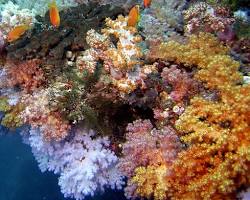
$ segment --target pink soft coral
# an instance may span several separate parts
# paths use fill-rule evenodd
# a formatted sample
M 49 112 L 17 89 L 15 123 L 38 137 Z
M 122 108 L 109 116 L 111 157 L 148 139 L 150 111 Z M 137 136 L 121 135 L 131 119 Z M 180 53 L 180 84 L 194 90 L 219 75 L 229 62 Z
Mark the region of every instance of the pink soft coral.
M 170 97 L 175 101 L 177 102 L 182 101 L 184 97 L 194 93 L 196 90 L 197 85 L 193 79 L 185 72 L 178 69 L 176 65 L 171 65 L 170 68 L 165 67 L 162 72 L 161 75 L 164 81 L 165 81 L 173 87 L 173 89 L 171 93 L 170 92 Z
M 63 139 L 68 135 L 70 128 L 70 126 L 68 122 L 62 118 L 58 112 L 52 112 L 49 108 L 48 91 L 46 90 L 42 90 L 38 92 L 37 92 L 32 95 L 28 94 L 23 96 L 22 99 L 22 103 L 26 106 L 24 110 L 21 115 L 24 122 L 29 124 L 33 127 L 40 127 L 41 133 L 42 131 L 43 136 L 46 141 L 53 141 L 51 140 L 59 141 Z
M 180 149 L 180 143 L 174 129 L 171 127 L 166 126 L 160 130 L 154 129 L 152 123 L 148 120 L 137 120 L 127 126 L 127 132 L 126 137 L 127 141 L 123 147 L 123 154 L 125 157 L 121 158 L 119 166 L 127 177 L 131 177 L 133 174 L 135 169 L 139 166 L 157 165 L 160 163 L 167 163 L 171 162 L 173 157 L 175 157 L 177 153 Z

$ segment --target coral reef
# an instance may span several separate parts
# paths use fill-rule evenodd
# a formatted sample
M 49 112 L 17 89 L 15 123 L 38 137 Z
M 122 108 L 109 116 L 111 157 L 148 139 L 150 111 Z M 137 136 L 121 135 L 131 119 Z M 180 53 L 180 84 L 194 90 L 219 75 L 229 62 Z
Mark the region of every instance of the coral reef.
M 162 0 L 149 2 L 150 6 L 145 6 L 143 1 L 99 0 L 57 0 L 61 22 L 59 27 L 51 26 L 50 17 L 45 0 L 38 1 L 16 0 L 15 3 L 7 2 L 0 5 L 0 133 L 3 126 L 13 130 L 21 128 L 24 141 L 30 146 L 42 172 L 50 171 L 58 175 L 58 183 L 65 198 L 84 199 L 108 188 L 124 189 L 125 196 L 129 199 L 182 200 L 207 200 L 248 198 L 250 179 L 249 173 L 250 159 L 250 83 L 250 57 L 248 32 L 249 26 L 247 11 L 243 8 L 232 17 L 231 9 L 239 9 L 240 2 L 228 0 L 219 1 L 209 0 L 204 2 L 180 0 Z M 7 42 L 6 36 L 12 28 L 24 24 L 29 25 L 29 29 L 15 41 Z M 135 26 L 128 26 L 128 19 L 134 16 L 125 16 L 134 5 L 140 6 L 140 16 Z
M 250 72 L 250 47 L 249 49 L 250 43 L 250 39 L 248 38 L 243 38 L 233 43 L 231 47 L 231 52 L 235 59 L 241 62 L 242 65 L 240 69 L 243 73 L 245 75 L 249 74 Z
M 173 65 L 169 67 L 171 68 L 163 68 L 161 75 L 163 79 L 163 80 L 172 85 L 173 89 L 173 91 L 171 91 L 170 96 L 173 100 L 177 102 L 182 100 L 183 99 L 185 95 L 190 95 L 195 94 L 195 84 L 193 80 L 189 77 L 187 73 L 183 72 L 174 65 Z
M 149 9 L 142 10 L 139 24 L 139 28 L 141 29 L 140 33 L 145 37 L 145 41 L 149 43 L 148 46 L 153 41 L 157 40 L 164 41 L 170 40 L 172 38 L 176 38 L 181 37 L 179 33 L 175 31 L 182 32 L 183 30 L 183 19 L 182 12 L 186 6 L 187 2 L 184 0 L 179 0 L 175 1 L 173 0 L 169 1 L 159 0 L 157 1 L 152 1 Z
M 20 8 L 25 9 L 31 10 L 35 15 L 44 16 L 48 9 L 48 1 L 44 0 L 34 1 L 36 0 L 15 0 L 16 3 Z M 79 2 L 76 0 L 57 0 L 56 2 L 59 9 L 62 10 L 66 8 L 67 8 L 71 7 L 76 6 L 80 3 L 84 3 L 88 2 L 85 0 Z
M 55 111 L 55 112 L 51 111 L 49 108 L 48 90 L 41 90 L 41 91 L 31 94 L 23 95 L 22 100 L 22 104 L 26 105 L 24 110 L 21 114 L 21 116 L 24 122 L 29 124 L 33 126 L 34 127 L 39 127 L 42 133 L 45 140 L 48 141 L 54 140 L 59 141 L 65 138 L 68 134 L 68 132 L 70 128 L 70 126 L 66 120 L 63 120 L 59 113 Z
M 151 8 L 153 13 L 154 11 L 156 15 L 159 20 L 164 21 L 166 20 L 168 24 L 172 27 L 180 30 L 182 29 L 183 19 L 182 12 L 186 5 L 186 0 L 171 0 L 167 1 L 163 0 L 158 0 L 160 1 L 152 1 Z
M 248 187 L 247 191 L 243 191 L 245 192 L 241 191 L 243 192 L 239 193 L 238 197 L 243 200 L 246 200 L 250 198 L 250 192 L 249 194 L 250 189 Z
M 110 73 L 110 79 L 114 86 L 118 88 L 121 92 L 125 93 L 129 93 L 134 90 L 137 86 L 137 82 L 140 77 L 137 77 L 133 74 L 141 63 L 140 60 L 142 54 L 138 45 L 141 40 L 141 38 L 137 33 L 136 29 L 132 27 L 127 27 L 127 18 L 120 15 L 116 20 L 112 20 L 109 18 L 106 19 L 107 28 L 102 29 L 103 35 L 101 35 L 92 30 L 88 31 L 86 39 L 91 48 L 84 51 L 81 55 L 77 57 L 76 62 L 76 66 L 81 74 L 82 70 L 87 70 L 88 72 L 93 74 L 97 66 L 98 60 L 103 60 L 103 67 L 107 73 Z M 111 36 L 115 37 L 117 41 L 115 45 L 111 42 Z

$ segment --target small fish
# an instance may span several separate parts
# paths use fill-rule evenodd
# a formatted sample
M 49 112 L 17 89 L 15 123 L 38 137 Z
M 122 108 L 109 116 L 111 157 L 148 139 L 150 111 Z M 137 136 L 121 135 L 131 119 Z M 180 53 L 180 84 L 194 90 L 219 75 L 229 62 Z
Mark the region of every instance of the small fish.
M 128 26 L 133 26 L 134 28 L 137 24 L 139 20 L 140 16 L 140 14 L 139 5 L 137 5 L 133 7 L 130 11 L 128 17 Z
M 49 7 L 50 21 L 52 25 L 52 26 L 57 27 L 59 27 L 60 23 L 60 17 L 58 8 L 56 4 L 56 1 L 54 0 L 50 3 L 49 2 Z
M 12 42 L 16 40 L 22 36 L 30 27 L 31 26 L 24 24 L 26 25 L 20 25 L 13 28 L 8 34 L 7 38 L 8 42 Z
M 147 8 L 151 5 L 151 0 L 144 0 L 144 7 Z

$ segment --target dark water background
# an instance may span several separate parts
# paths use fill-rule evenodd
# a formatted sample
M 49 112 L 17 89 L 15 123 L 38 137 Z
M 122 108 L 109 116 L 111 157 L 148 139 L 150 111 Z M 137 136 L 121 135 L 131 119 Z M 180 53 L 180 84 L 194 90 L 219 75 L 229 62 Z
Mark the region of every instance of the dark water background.
M 54 174 L 50 172 L 42 173 L 39 169 L 37 163 L 34 158 L 31 152 L 31 148 L 27 145 L 23 144 L 21 136 L 16 132 L 6 134 L 4 129 L 0 126 L 0 200 L 66 200 L 61 193 L 59 187 L 57 183 L 57 178 Z M 123 191 L 112 191 L 108 190 L 103 194 L 98 194 L 91 198 L 86 198 L 86 200 L 124 200 L 126 199 L 123 194 Z

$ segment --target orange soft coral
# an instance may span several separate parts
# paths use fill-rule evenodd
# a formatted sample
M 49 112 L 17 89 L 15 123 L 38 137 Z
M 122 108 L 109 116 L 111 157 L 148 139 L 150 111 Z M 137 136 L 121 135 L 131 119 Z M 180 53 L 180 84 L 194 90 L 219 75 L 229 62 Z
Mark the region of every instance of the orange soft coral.
M 34 60 L 22 61 L 18 61 L 8 60 L 5 66 L 9 77 L 8 82 L 9 86 L 13 86 L 17 85 L 22 87 L 25 91 L 29 92 L 34 90 L 41 86 L 44 81 L 44 79 L 43 72 L 41 68 L 39 68 L 39 63 L 40 65 L 41 61 L 37 59 L 32 59 Z
M 196 79 L 203 82 L 208 90 L 213 89 L 218 90 L 220 98 L 216 101 L 209 100 L 198 96 L 194 97 L 189 105 L 176 123 L 176 127 L 180 132 L 181 140 L 187 144 L 188 148 L 180 153 L 172 166 L 168 167 L 171 173 L 157 173 L 162 166 L 156 167 L 138 168 L 136 174 L 132 180 L 138 185 L 137 192 L 139 196 L 149 197 L 153 196 L 157 199 L 165 199 L 169 197 L 172 199 L 190 199 L 194 200 L 207 199 L 235 199 L 234 195 L 239 187 L 246 185 L 250 183 L 250 134 L 250 85 L 242 85 L 242 77 L 238 70 L 239 64 L 231 59 L 227 54 L 227 48 L 218 43 L 216 39 L 211 35 L 202 33 L 197 36 L 191 36 L 189 42 L 183 45 L 175 42 L 171 42 L 161 45 L 159 52 L 159 56 L 163 59 L 181 63 L 189 67 L 195 66 L 199 69 L 195 76 Z M 165 193 L 157 189 L 159 184 L 165 185 Z M 151 181 L 152 178 L 162 181 L 155 183 Z M 163 183 L 161 176 L 165 176 Z M 152 184 L 156 186 L 152 190 Z

